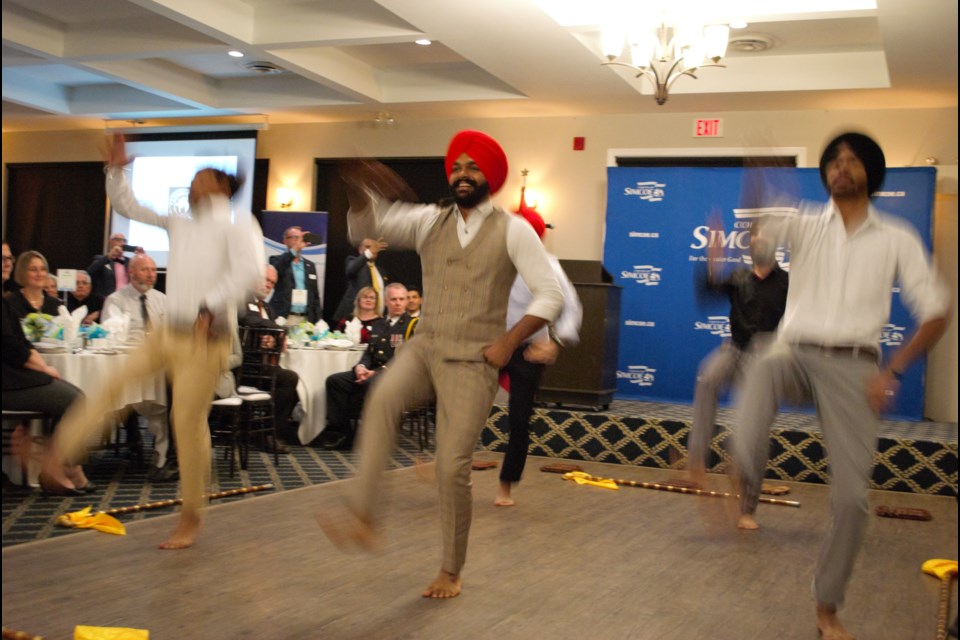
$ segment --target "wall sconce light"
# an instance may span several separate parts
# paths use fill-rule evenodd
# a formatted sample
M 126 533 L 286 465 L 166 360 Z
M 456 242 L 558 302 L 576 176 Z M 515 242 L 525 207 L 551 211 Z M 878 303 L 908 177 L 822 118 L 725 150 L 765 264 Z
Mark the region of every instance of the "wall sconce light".
M 277 190 L 277 196 L 280 208 L 284 209 L 288 209 L 292 207 L 295 200 L 293 190 L 282 188 Z

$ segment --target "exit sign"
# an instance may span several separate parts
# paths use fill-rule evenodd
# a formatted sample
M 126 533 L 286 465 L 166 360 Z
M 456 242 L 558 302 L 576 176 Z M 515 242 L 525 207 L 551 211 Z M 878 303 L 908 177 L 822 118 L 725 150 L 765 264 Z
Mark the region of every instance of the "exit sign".
M 696 119 L 694 122 L 693 133 L 693 137 L 723 137 L 723 119 Z

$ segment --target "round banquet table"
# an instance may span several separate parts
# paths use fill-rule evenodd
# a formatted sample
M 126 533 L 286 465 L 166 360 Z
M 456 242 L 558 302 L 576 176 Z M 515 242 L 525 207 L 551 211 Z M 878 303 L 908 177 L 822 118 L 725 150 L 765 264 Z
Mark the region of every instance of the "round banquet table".
M 104 353 L 87 351 L 79 353 L 42 353 L 43 360 L 58 370 L 62 378 L 78 387 L 88 396 L 96 393 L 113 373 L 123 368 L 130 356 L 129 352 Z M 143 402 L 149 402 L 165 406 L 167 402 L 166 383 L 163 375 L 158 375 L 138 381 L 128 381 L 123 385 L 120 395 L 120 404 L 114 408 L 119 410 L 126 406 Z
M 326 425 L 326 378 L 332 374 L 352 369 L 359 361 L 366 347 L 359 349 L 346 349 L 288 348 L 281 358 L 281 365 L 296 372 L 300 376 L 299 392 L 301 404 L 305 414 L 300 423 L 298 436 L 301 443 L 308 444 L 322 432 Z

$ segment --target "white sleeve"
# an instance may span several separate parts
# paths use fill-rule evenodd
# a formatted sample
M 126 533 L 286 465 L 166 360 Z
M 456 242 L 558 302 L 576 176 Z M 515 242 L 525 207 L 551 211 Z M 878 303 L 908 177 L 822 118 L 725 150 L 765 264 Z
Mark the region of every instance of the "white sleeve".
M 913 229 L 898 225 L 897 270 L 897 280 L 900 285 L 901 295 L 913 318 L 919 324 L 948 315 L 950 308 L 950 294 L 945 284 L 932 264 L 919 236 Z
M 510 215 L 508 219 L 508 224 L 506 237 L 508 253 L 518 273 L 532 293 L 533 298 L 524 314 L 538 317 L 552 323 L 558 316 L 563 306 L 563 295 L 549 258 L 539 238 L 530 226 L 522 217 Z
M 132 191 L 125 169 L 121 167 L 108 167 L 106 175 L 106 191 L 112 207 L 121 215 L 130 219 L 166 229 L 170 218 L 144 206 L 137 201 Z
M 208 308 L 214 310 L 230 310 L 246 298 L 248 293 L 253 292 L 263 282 L 265 266 L 262 232 L 256 220 L 250 215 L 249 222 L 226 225 L 228 241 L 225 246 L 227 253 L 227 262 L 229 266 L 218 281 L 216 287 L 206 293 L 204 301 Z
M 393 248 L 419 250 L 429 230 L 436 222 L 441 212 L 439 206 L 386 201 L 374 193 L 368 193 L 370 205 L 361 210 L 349 210 L 348 215 L 348 228 L 351 241 L 356 245 L 364 238 L 383 239 Z
M 579 343 L 579 332 L 582 322 L 583 309 L 575 289 L 556 258 L 551 257 L 551 263 L 553 267 L 562 291 L 563 301 L 563 309 L 554 324 L 554 330 L 560 340 L 567 346 L 574 346 Z

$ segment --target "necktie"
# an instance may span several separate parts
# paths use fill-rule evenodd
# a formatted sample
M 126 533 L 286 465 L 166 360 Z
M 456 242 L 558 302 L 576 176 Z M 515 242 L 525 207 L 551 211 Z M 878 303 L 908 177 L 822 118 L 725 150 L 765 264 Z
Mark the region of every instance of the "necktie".
M 384 306 L 381 291 L 381 287 L 376 268 L 374 263 L 368 262 L 368 267 L 370 271 L 371 285 L 377 296 L 377 307 L 378 313 L 382 313 Z
M 265 308 L 262 301 L 259 299 L 257 299 L 258 308 L 259 314 L 262 319 L 268 319 L 268 315 L 265 312 Z
M 146 294 L 140 294 L 141 316 L 143 322 L 144 331 L 150 330 L 150 319 L 148 310 L 147 305 L 147 298 Z

